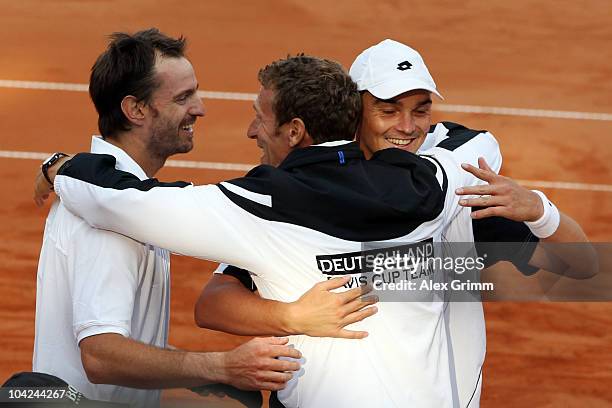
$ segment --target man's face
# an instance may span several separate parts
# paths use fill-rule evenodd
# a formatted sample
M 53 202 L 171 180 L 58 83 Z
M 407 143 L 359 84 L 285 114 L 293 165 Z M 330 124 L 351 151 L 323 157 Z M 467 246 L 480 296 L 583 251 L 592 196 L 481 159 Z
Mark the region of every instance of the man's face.
M 259 148 L 262 149 L 262 155 L 260 159 L 261 164 L 268 164 L 276 167 L 284 160 L 291 150 L 288 138 L 286 134 L 287 130 L 287 125 L 278 126 L 276 116 L 273 110 L 273 102 L 275 95 L 275 91 L 262 87 L 253 106 L 255 113 L 255 117 L 248 128 L 247 137 L 251 139 L 255 139 Z
M 361 122 L 358 132 L 360 146 L 368 159 L 378 150 L 389 148 L 398 148 L 415 153 L 424 141 L 431 123 L 431 108 L 432 102 L 429 90 L 413 90 L 387 100 L 378 99 L 368 92 L 362 94 L 363 109 Z
M 158 58 L 155 66 L 156 78 L 160 85 L 153 93 L 151 103 L 152 117 L 150 123 L 150 130 L 149 149 L 161 157 L 165 158 L 177 153 L 187 153 L 193 148 L 194 124 L 197 118 L 205 114 L 203 104 L 197 93 L 198 85 L 192 65 L 186 58 Z

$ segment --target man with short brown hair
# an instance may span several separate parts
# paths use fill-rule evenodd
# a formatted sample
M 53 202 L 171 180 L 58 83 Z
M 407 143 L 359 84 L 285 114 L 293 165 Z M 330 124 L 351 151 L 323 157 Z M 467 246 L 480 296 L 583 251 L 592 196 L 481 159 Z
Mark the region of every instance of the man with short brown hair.
M 201 353 L 168 349 L 170 289 L 169 268 L 170 253 L 166 250 L 113 233 L 93 228 L 69 212 L 62 202 L 55 201 L 47 219 L 39 263 L 37 285 L 36 329 L 32 370 L 60 377 L 91 399 L 127 403 L 145 407 L 159 405 L 160 388 L 190 387 L 219 382 L 227 383 L 243 389 L 281 389 L 292 375 L 284 371 L 297 370 L 299 363 L 275 359 L 279 357 L 299 357 L 299 351 L 286 346 L 287 339 L 256 339 L 226 353 Z M 172 154 L 189 152 L 193 148 L 194 122 L 206 112 L 197 93 L 198 84 L 191 64 L 184 54 L 185 40 L 170 38 L 153 28 L 132 34 L 116 33 L 112 35 L 107 50 L 101 54 L 92 68 L 90 94 L 99 115 L 99 126 L 102 137 L 92 138 L 92 152 L 113 156 L 118 168 L 138 180 L 152 178 Z M 43 165 L 44 176 L 50 165 L 49 161 Z

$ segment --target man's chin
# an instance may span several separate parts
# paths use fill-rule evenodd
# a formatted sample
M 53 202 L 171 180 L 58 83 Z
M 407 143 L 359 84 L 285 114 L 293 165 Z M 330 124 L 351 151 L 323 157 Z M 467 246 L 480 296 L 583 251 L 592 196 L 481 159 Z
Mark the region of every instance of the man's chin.
M 396 144 L 389 141 L 385 141 L 385 148 L 397 148 L 401 150 L 407 151 L 412 153 L 416 153 L 421 145 L 423 144 L 423 138 L 418 137 L 413 139 L 408 143 L 406 144 Z
M 193 141 L 188 141 L 177 147 L 176 152 L 176 154 L 181 154 L 190 152 L 193 149 L 194 145 Z

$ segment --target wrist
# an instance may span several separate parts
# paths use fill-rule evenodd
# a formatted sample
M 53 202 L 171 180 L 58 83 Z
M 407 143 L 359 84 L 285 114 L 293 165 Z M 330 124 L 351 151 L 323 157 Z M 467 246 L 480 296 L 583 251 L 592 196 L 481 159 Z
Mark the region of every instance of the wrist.
M 535 206 L 533 214 L 523 221 L 526 222 L 535 222 L 542 218 L 544 214 L 545 210 L 544 203 L 543 199 L 540 196 L 535 190 L 530 190 L 531 195 L 532 195 Z
M 230 379 L 227 373 L 227 359 L 229 352 L 207 352 L 205 353 L 187 353 L 188 364 L 185 366 L 193 368 L 193 377 L 196 378 L 199 385 L 204 385 L 212 383 L 227 383 Z
M 281 325 L 280 328 L 282 332 L 278 335 L 291 335 L 304 334 L 304 331 L 302 327 L 300 327 L 300 320 L 299 305 L 297 301 L 288 303 L 279 302 L 278 308 L 281 310 L 280 318 L 279 320 Z
M 67 154 L 60 152 L 56 152 L 44 161 L 41 167 L 41 171 L 44 177 L 53 190 L 53 184 L 54 178 L 58 168 L 66 161 L 69 156 Z
M 554 204 L 547 198 L 545 194 L 537 190 L 531 190 L 539 196 L 542 206 L 543 212 L 539 218 L 534 221 L 526 221 L 525 223 L 536 237 L 543 239 L 549 237 L 555 233 L 560 223 L 560 213 Z

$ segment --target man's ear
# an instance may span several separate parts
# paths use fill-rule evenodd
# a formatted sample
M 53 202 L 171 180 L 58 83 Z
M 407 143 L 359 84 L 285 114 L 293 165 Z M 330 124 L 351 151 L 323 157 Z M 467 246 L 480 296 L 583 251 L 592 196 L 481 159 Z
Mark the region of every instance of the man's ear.
M 294 148 L 299 146 L 307 140 L 305 139 L 310 139 L 305 126 L 304 122 L 299 118 L 294 118 L 287 124 L 288 128 L 288 137 L 289 147 Z
M 146 104 L 142 101 L 138 101 L 137 98 L 131 95 L 129 95 L 124 97 L 121 103 L 121 108 L 126 118 L 133 124 L 137 126 L 141 126 L 145 119 L 145 110 Z

